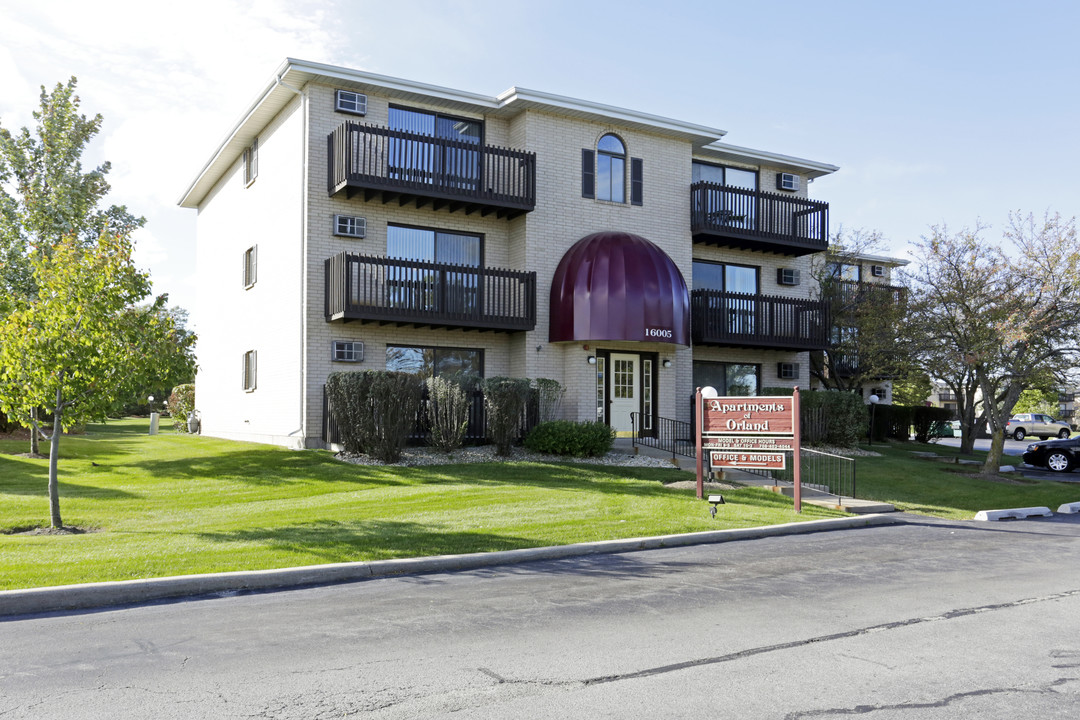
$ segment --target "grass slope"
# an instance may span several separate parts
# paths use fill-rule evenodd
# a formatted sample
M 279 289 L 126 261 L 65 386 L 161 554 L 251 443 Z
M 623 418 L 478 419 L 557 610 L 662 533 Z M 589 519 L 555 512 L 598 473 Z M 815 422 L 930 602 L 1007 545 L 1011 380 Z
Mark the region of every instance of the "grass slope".
M 841 515 L 808 505 L 796 516 L 789 499 L 756 488 L 724 492 L 727 503 L 714 521 L 692 492 L 664 488 L 662 483 L 689 477 L 679 471 L 563 463 L 464 464 L 414 468 L 353 466 L 336 461 L 328 451 L 300 451 L 165 432 L 149 437 L 145 418 L 91 425 L 86 436 L 64 436 L 61 445 L 60 482 L 61 510 L 66 525 L 94 529 L 77 535 L 27 535 L 11 531 L 48 525 L 47 460 L 14 457 L 28 449 L 25 441 L 0 439 L 0 534 L 0 589 L 6 589 L 211 572 L 498 550 L 715 529 L 758 526 Z

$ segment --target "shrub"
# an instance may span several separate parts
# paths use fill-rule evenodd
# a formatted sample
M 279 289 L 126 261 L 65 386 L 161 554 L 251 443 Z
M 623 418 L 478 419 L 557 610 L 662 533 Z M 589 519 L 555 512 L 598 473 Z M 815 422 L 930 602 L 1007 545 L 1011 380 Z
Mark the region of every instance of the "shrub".
M 574 422 L 563 420 L 541 422 L 529 433 L 524 442 L 525 447 L 535 452 L 576 457 L 588 457 L 605 455 L 610 449 L 614 438 L 613 430 L 602 422 L 594 421 Z
M 519 438 L 530 393 L 530 383 L 527 379 L 503 377 L 497 376 L 484 380 L 483 385 L 485 407 L 487 418 L 487 437 L 496 445 L 497 453 L 503 456 L 509 455 L 511 446 Z
M 855 447 L 860 439 L 867 433 L 869 417 L 867 407 L 859 394 L 849 392 L 800 390 L 800 409 L 801 441 L 808 446 L 821 445 L 840 447 Z M 763 388 L 763 395 L 782 396 L 792 394 L 792 388 Z
M 537 423 L 549 422 L 557 419 L 560 412 L 565 389 L 558 381 L 546 378 L 538 378 L 533 381 L 533 385 L 537 398 L 538 409 L 537 416 Z
M 431 434 L 430 445 L 436 449 L 447 453 L 462 446 L 467 428 L 470 405 L 467 392 L 460 384 L 452 379 L 433 377 L 427 380 L 428 401 L 427 414 Z
M 327 379 L 326 387 L 334 419 L 338 426 L 342 442 L 346 450 L 353 453 L 365 452 L 386 463 L 398 462 L 408 437 L 415 425 L 424 385 L 420 376 L 406 373 L 385 371 L 364 371 L 332 374 Z
M 193 383 L 177 385 L 172 390 L 166 405 L 173 420 L 174 429 L 178 432 L 188 433 L 188 419 L 195 407 L 195 387 Z

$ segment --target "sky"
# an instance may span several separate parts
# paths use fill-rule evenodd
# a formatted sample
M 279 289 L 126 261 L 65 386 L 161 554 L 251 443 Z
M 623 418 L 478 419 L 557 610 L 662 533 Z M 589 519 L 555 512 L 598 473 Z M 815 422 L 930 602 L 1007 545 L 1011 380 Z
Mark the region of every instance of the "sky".
M 942 224 L 951 230 L 987 224 L 986 240 L 997 241 L 1012 212 L 1080 216 L 1080 99 L 1079 4 L 1070 0 L 891 2 L 688 1 L 484 0 L 370 2 L 365 0 L 187 0 L 183 3 L 116 0 L 0 0 L 0 125 L 12 131 L 32 124 L 40 90 L 76 76 L 84 114 L 103 114 L 104 126 L 84 157 L 84 169 L 111 161 L 109 203 L 123 204 L 148 222 L 136 235 L 136 264 L 151 273 L 156 293 L 169 292 L 171 304 L 196 312 L 195 253 L 196 212 L 176 205 L 183 192 L 286 57 L 328 63 L 492 96 L 514 86 L 593 101 L 726 130 L 728 143 L 839 165 L 840 170 L 811 184 L 810 196 L 830 203 L 830 229 L 879 231 L 885 239 L 882 254 L 912 258 L 912 244 Z

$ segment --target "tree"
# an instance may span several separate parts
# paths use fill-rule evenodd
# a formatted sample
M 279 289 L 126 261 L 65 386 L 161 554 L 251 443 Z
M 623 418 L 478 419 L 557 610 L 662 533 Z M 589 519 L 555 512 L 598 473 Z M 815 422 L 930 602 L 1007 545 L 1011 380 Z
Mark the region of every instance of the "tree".
M 831 334 L 829 350 L 811 355 L 810 372 L 823 388 L 843 391 L 860 390 L 867 383 L 883 378 L 891 378 L 901 373 L 908 357 L 908 346 L 900 332 L 904 320 L 906 293 L 903 288 L 892 285 L 873 284 L 846 277 L 837 269 L 847 266 L 859 267 L 863 255 L 881 252 L 886 244 L 880 232 L 863 230 L 845 231 L 842 227 L 832 238 L 828 255 L 814 258 L 811 270 L 822 298 L 830 302 Z
M 1013 409 L 1013 413 L 1037 413 L 1058 417 L 1060 408 L 1057 391 L 1031 387 L 1022 391 Z
M 194 351 L 196 335 L 187 329 L 188 311 L 179 307 L 157 307 L 156 303 L 151 305 L 142 305 L 129 312 L 157 315 L 160 322 L 170 322 L 172 330 L 160 339 L 166 344 L 152 351 L 160 360 L 147 384 L 137 384 L 123 390 L 115 399 L 110 410 L 110 415 L 119 416 L 146 411 L 149 396 L 153 396 L 156 400 L 165 401 L 176 386 L 193 383 L 197 365 Z
M 893 380 L 893 404 L 910 407 L 924 406 L 933 391 L 933 385 L 928 375 L 920 370 L 909 366 L 902 370 L 898 376 Z
M 984 475 L 998 472 L 1004 443 L 1004 428 L 1024 388 L 1044 384 L 1048 375 L 1062 382 L 1067 371 L 1075 365 L 1080 349 L 1080 251 L 1074 218 L 1066 220 L 1049 212 L 1038 222 L 1033 215 L 1012 214 L 1002 237 L 1011 245 L 1010 252 L 984 241 L 982 226 L 952 234 L 938 226 L 918 247 L 922 263 L 914 277 L 911 326 L 921 335 L 921 363 L 929 373 L 945 380 L 957 395 L 962 424 L 973 426 L 977 388 L 993 440 L 983 471 Z
M 58 488 L 58 463 L 61 432 L 76 424 L 103 419 L 114 397 L 125 388 L 147 382 L 164 359 L 158 352 L 170 346 L 170 336 L 176 329 L 171 317 L 161 311 L 167 298 L 161 295 L 150 309 L 136 309 L 136 304 L 150 294 L 149 275 L 136 269 L 131 259 L 132 244 L 127 236 L 104 234 L 90 247 L 73 237 L 58 244 L 48 252 L 39 252 L 30 257 L 36 296 L 16 298 L 14 309 L 0 321 L 0 410 L 31 425 L 34 431 L 50 439 L 48 486 L 52 527 L 62 527 Z M 39 407 L 48 407 L 53 417 L 51 434 L 46 435 L 31 413 Z
M 102 123 L 101 114 L 89 118 L 79 113 L 80 99 L 75 94 L 76 80 L 73 76 L 66 84 L 58 83 L 50 94 L 41 86 L 39 109 L 32 114 L 37 126 L 33 132 L 25 127 L 15 134 L 0 126 L 0 318 L 11 311 L 17 298 L 30 297 L 36 291 L 31 259 L 38 253 L 48 254 L 61 242 L 73 242 L 88 247 L 94 245 L 102 233 L 125 237 L 146 222 L 130 214 L 124 206 L 98 207 L 110 188 L 105 178 L 111 167 L 109 162 L 83 173 L 81 158 L 86 146 L 99 131 Z M 32 431 L 31 453 L 36 455 L 38 434 Z

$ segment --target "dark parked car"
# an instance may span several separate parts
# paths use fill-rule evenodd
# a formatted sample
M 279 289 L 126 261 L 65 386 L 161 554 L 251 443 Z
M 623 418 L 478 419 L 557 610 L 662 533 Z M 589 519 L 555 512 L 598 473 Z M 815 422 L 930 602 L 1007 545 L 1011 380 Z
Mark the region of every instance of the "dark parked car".
M 1066 472 L 1080 466 L 1080 436 L 1068 439 L 1051 440 L 1034 443 L 1028 446 L 1022 457 L 1025 463 L 1039 467 L 1045 467 L 1054 472 Z

